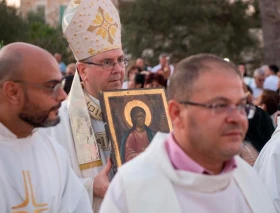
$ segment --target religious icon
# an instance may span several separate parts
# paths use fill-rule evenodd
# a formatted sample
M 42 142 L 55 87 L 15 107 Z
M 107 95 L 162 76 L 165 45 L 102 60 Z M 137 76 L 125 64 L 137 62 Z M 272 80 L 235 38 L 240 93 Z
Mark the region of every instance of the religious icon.
M 106 132 L 111 142 L 112 158 L 115 169 L 120 166 L 124 163 L 134 158 L 146 149 L 151 142 L 154 136 L 158 131 L 165 132 L 170 132 L 172 129 L 171 123 L 167 111 L 167 103 L 164 88 L 159 88 L 157 89 L 124 90 L 108 91 L 102 93 L 100 100 L 103 116 L 106 123 Z

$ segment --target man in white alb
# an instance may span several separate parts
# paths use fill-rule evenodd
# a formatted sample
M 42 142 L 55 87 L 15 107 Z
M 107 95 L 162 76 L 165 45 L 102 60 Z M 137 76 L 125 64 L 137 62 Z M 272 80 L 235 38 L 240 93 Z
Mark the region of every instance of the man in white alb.
M 168 105 L 169 113 L 173 126 L 173 132 L 169 134 L 157 133 L 148 148 L 141 154 L 121 167 L 110 185 L 101 207 L 100 213 L 134 213 L 151 212 L 155 213 L 186 212 L 213 213 L 221 212 L 232 213 L 276 213 L 273 203 L 261 181 L 254 170 L 238 156 L 242 142 L 248 127 L 247 115 L 252 116 L 255 110 L 254 106 L 247 105 L 245 96 L 242 86 L 242 78 L 240 72 L 231 64 L 216 56 L 207 54 L 200 54 L 188 58 L 180 62 L 176 67 L 168 89 Z
M 67 153 L 57 142 L 45 133 L 38 131 L 37 127 L 44 127 L 55 126 L 59 121 L 58 110 L 61 103 L 66 97 L 62 84 L 62 76 L 59 70 L 57 63 L 51 54 L 41 48 L 25 43 L 12 43 L 1 49 L 0 54 L 0 198 L 0 213 L 6 213 L 10 212 L 17 213 L 33 213 L 37 212 L 52 213 L 88 213 L 92 212 L 89 199 L 86 191 L 73 171 L 71 167 Z
M 95 212 L 98 212 L 102 200 L 109 184 L 110 172 L 112 165 L 109 159 L 110 153 L 110 144 L 105 133 L 104 123 L 102 117 L 99 100 L 99 95 L 101 91 L 121 89 L 124 77 L 125 68 L 127 61 L 122 50 L 121 39 L 121 26 L 119 16 L 117 11 L 111 0 L 94 1 L 88 0 L 79 1 L 73 0 L 69 3 L 63 18 L 63 31 L 77 61 L 77 67 L 69 97 L 62 105 L 60 110 L 61 122 L 57 127 L 48 129 L 48 133 L 57 139 L 62 146 L 68 151 L 73 169 L 83 183 L 87 190 Z

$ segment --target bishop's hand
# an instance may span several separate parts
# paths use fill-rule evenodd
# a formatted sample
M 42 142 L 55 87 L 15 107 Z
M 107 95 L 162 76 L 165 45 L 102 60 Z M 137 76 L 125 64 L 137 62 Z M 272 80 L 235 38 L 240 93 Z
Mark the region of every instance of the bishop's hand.
M 93 187 L 93 195 L 97 197 L 104 198 L 106 192 L 108 188 L 110 182 L 108 176 L 110 171 L 112 167 L 112 164 L 110 158 L 107 158 L 108 161 L 106 165 L 102 171 L 94 178 Z

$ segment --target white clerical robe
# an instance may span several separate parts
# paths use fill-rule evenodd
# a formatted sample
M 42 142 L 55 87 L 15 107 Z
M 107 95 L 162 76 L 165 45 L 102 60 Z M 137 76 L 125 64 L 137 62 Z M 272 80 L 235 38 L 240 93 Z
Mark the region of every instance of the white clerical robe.
M 99 146 L 99 149 L 103 165 L 98 167 L 91 168 L 83 170 L 80 169 L 76 153 L 75 144 L 72 134 L 72 130 L 71 128 L 69 115 L 67 107 L 67 100 L 62 103 L 62 105 L 59 110 L 59 115 L 61 119 L 60 123 L 54 127 L 42 129 L 39 131 L 45 131 L 58 141 L 61 146 L 68 152 L 71 161 L 71 165 L 74 171 L 80 179 L 87 190 L 94 212 L 97 213 L 99 210 L 102 200 L 101 198 L 93 196 L 93 180 L 98 173 L 103 169 L 107 162 L 107 158 L 110 157 L 110 145 L 104 148 Z M 104 123 L 101 121 L 95 120 L 91 118 L 93 129 L 95 133 L 105 133 Z M 92 97 L 89 98 L 93 101 L 100 107 L 100 104 L 98 100 Z
M 267 188 L 269 193 L 273 200 L 273 201 L 278 213 L 280 213 L 280 126 L 278 126 L 273 134 L 271 138 L 263 148 L 260 153 L 255 163 L 254 167 Z
M 48 135 L 36 130 L 29 136 L 25 138 L 18 138 L 12 133 L 0 122 L 0 213 L 17 213 L 21 212 L 28 213 L 40 212 L 49 213 L 88 213 L 92 212 L 90 202 L 86 191 L 71 168 L 68 156 L 64 149 L 58 143 L 53 141 Z
M 237 168 L 231 172 L 218 175 L 205 175 L 179 170 L 175 170 L 170 161 L 165 148 L 165 142 L 168 136 L 168 134 L 158 133 L 149 146 L 144 152 L 134 159 L 120 167 L 110 186 L 104 199 L 100 211 L 102 213 L 141 213 L 145 212 L 160 213 L 182 213 L 186 212 L 211 213 L 276 213 L 271 199 L 261 181 L 254 170 L 244 161 L 239 157 L 235 156 Z

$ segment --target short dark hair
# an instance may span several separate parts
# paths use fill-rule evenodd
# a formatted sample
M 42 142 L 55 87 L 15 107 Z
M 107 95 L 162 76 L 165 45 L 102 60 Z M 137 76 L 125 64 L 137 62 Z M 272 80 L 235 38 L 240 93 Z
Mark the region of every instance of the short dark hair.
M 143 74 L 136 74 L 134 80 L 136 85 L 137 84 L 141 84 L 141 88 L 144 88 L 145 81 L 145 77 L 147 77 Z
M 275 73 L 275 74 L 279 71 L 279 67 L 276 65 L 272 65 L 274 64 L 270 65 L 269 64 L 269 69 Z
M 266 106 L 266 111 L 269 115 L 273 115 L 278 109 L 278 105 L 280 100 L 280 97 L 278 93 L 274 91 L 266 89 L 264 89 L 261 95 L 260 105 L 263 104 Z
M 241 74 L 236 67 L 232 63 L 228 62 L 217 56 L 210 54 L 200 54 L 192 56 L 185 59 L 178 63 L 170 80 L 170 83 L 168 87 L 168 99 L 182 100 L 182 98 L 187 99 L 191 97 L 193 90 L 193 85 L 197 80 L 202 73 L 207 72 L 212 72 L 216 66 L 223 67 L 228 72 L 235 74 L 241 78 L 242 78 Z
M 164 76 L 158 73 L 150 73 L 150 74 L 146 76 L 146 79 L 145 84 L 149 84 L 153 82 L 153 81 L 157 81 L 161 86 L 165 87 L 165 80 Z
M 138 74 L 139 73 L 141 72 L 141 68 L 137 66 L 133 65 L 135 66 L 131 66 L 128 71 L 127 73 L 127 77 L 128 79 L 130 74 L 133 70 L 137 70 Z

